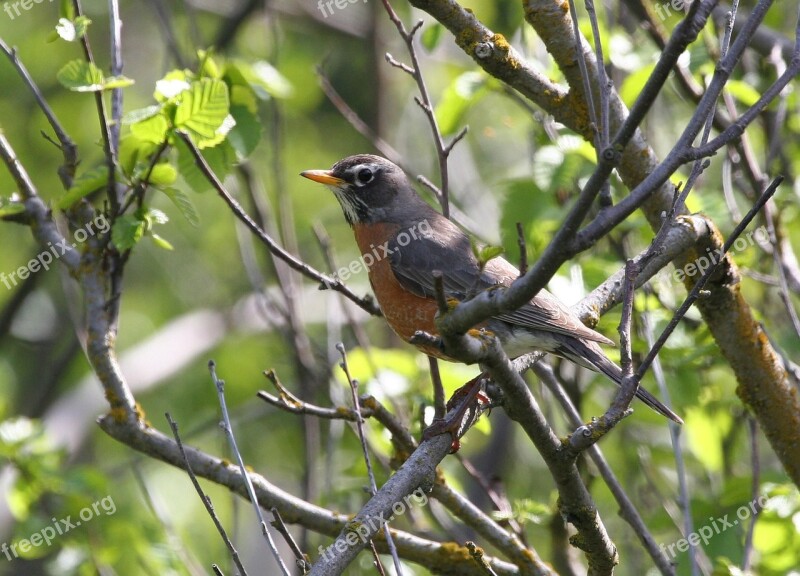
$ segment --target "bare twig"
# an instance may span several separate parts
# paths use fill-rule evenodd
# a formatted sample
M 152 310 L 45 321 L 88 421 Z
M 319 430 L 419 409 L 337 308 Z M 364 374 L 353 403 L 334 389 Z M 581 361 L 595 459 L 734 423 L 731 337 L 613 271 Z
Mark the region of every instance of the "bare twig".
M 374 497 L 378 491 L 365 434 L 358 393 L 358 381 L 352 378 L 347 361 L 346 351 L 343 344 L 338 343 L 336 347 L 341 356 L 341 362 L 340 366 L 344 373 L 351 389 L 354 408 L 357 415 L 356 426 L 363 454 L 367 469 L 370 486 L 370 496 Z M 403 572 L 397 551 L 387 522 L 383 526 L 384 534 L 392 556 L 397 576 L 402 576 Z M 378 563 L 380 562 L 376 555 Z
M 121 204 L 121 191 L 117 191 L 116 180 L 117 152 L 114 137 L 108 119 L 102 91 L 94 91 L 94 97 L 102 135 L 105 158 L 108 171 L 108 180 L 106 185 L 107 195 L 112 213 L 117 214 Z M 96 65 L 88 35 L 83 34 L 80 41 L 86 61 L 91 64 Z M 75 11 L 77 17 L 84 16 L 80 0 L 72 0 Z
M 307 573 L 310 567 L 310 563 L 306 554 L 304 554 L 288 530 L 277 508 L 273 506 L 271 510 L 274 519 L 271 524 L 282 536 L 292 551 L 295 556 L 296 564 L 303 574 Z
M 185 468 L 195 489 L 198 494 L 230 554 L 233 561 L 236 566 L 238 571 L 241 576 L 246 576 L 247 574 L 239 556 L 238 552 L 228 536 L 221 522 L 217 516 L 210 498 L 202 489 L 187 457 L 178 430 L 178 425 L 173 419 L 168 411 L 165 415 L 170 427 L 177 446 L 184 460 Z
M 598 445 L 593 443 L 586 452 L 595 464 L 601 476 L 619 505 L 621 517 L 629 524 L 647 552 L 653 560 L 660 572 L 665 576 L 674 576 L 676 572 L 674 567 L 662 552 L 641 516 L 614 474 Z M 536 374 L 545 384 L 561 405 L 573 426 L 580 426 L 582 422 L 581 416 L 568 396 L 558 382 L 550 366 L 545 363 L 536 363 L 533 368 Z
M 58 145 L 64 157 L 64 162 L 58 172 L 65 189 L 71 188 L 78 162 L 77 146 L 66 132 L 39 88 L 24 65 L 19 59 L 16 50 L 11 49 L 0 37 L 0 48 L 7 56 L 32 93 L 39 107 L 46 117 L 58 140 Z
M 285 576 L 290 576 L 289 571 L 282 559 L 262 514 L 260 506 L 241 454 L 238 449 L 232 427 L 226 404 L 224 392 L 224 381 L 217 377 L 214 360 L 207 363 L 218 394 L 218 398 L 223 418 L 222 426 L 231 448 L 238 463 L 241 474 L 246 486 L 249 498 L 253 506 L 261 528 L 262 534 L 276 562 Z
M 360 298 L 342 283 L 340 279 L 323 274 L 279 246 L 275 240 L 264 232 L 246 213 L 236 200 L 230 195 L 216 176 L 187 133 L 179 131 L 178 134 L 188 147 L 198 167 L 231 209 L 235 216 L 247 226 L 267 247 L 273 255 L 284 261 L 293 269 L 331 289 L 341 293 L 367 312 L 374 315 L 380 315 L 380 309 L 376 306 L 371 297 Z
M 323 72 L 321 67 L 317 66 L 316 72 L 321 88 L 333 105 L 355 130 L 369 140 L 380 153 L 394 163 L 400 165 L 402 162 L 402 155 L 398 152 L 387 142 L 375 133 L 373 129 L 369 127 L 347 103 L 336 90 L 328 78 Z
M 641 378 L 647 370 L 655 357 L 673 331 L 700 294 L 706 284 L 723 261 L 722 256 L 728 252 L 735 241 L 763 207 L 776 192 L 784 177 L 776 177 L 759 198 L 751 209 L 733 231 L 723 245 L 719 260 L 700 277 L 653 346 L 638 368 L 637 375 Z
M 467 131 L 466 127 L 457 134 L 450 144 L 446 144 L 440 130 L 426 83 L 422 74 L 414 43 L 414 37 L 416 33 L 422 26 L 422 21 L 417 22 L 408 32 L 388 0 L 382 0 L 384 6 L 389 17 L 406 45 L 411 61 L 411 66 L 399 62 L 387 53 L 386 58 L 387 62 L 411 75 L 416 82 L 420 96 L 414 99 L 422 109 L 426 116 L 430 125 L 438 160 L 441 182 L 439 199 L 443 214 L 446 218 L 450 218 L 448 158 L 455 144 L 464 137 Z

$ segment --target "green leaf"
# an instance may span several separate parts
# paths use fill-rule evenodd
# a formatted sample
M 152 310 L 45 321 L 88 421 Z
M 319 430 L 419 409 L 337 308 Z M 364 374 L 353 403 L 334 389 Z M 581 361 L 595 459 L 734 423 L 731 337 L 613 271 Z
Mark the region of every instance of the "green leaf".
M 163 249 L 172 251 L 174 248 L 172 244 L 160 236 L 156 234 L 149 234 L 155 244 L 159 247 Z
M 271 98 L 286 98 L 292 95 L 293 88 L 290 82 L 274 67 L 266 61 L 259 61 L 252 64 L 239 60 L 229 61 L 226 68 L 225 76 L 233 85 L 249 86 L 261 100 L 267 100 Z
M 200 223 L 200 218 L 193 204 L 187 195 L 181 191 L 175 188 L 167 188 L 162 190 L 172 202 L 179 210 L 183 216 L 192 227 L 199 227 Z
M 79 92 L 90 92 L 103 90 L 105 80 L 102 71 L 93 64 L 78 59 L 69 62 L 58 71 L 57 78 L 62 85 L 71 90 Z
M 652 74 L 655 64 L 651 64 L 641 68 L 627 76 L 620 87 L 620 96 L 627 107 L 631 107 L 642 90 L 645 84 Z
M 135 244 L 143 237 L 145 230 L 145 222 L 141 219 L 133 215 L 124 215 L 117 218 L 112 229 L 112 242 L 119 251 L 126 251 L 132 249 Z
M 159 144 L 165 141 L 170 125 L 162 110 L 161 112 L 134 123 L 131 126 L 131 133 L 144 142 Z
M 175 114 L 174 122 L 176 127 L 185 129 L 193 138 L 198 148 L 204 148 L 216 145 L 224 139 L 224 134 L 220 137 L 218 131 L 222 126 L 229 113 L 229 101 L 227 85 L 223 81 L 204 78 L 199 81 L 193 82 L 190 90 L 183 93 Z
M 194 158 L 183 140 L 175 137 L 174 144 L 178 154 L 177 166 L 179 174 L 188 187 L 195 192 L 204 192 L 211 189 L 212 185 L 196 165 Z M 221 180 L 229 173 L 231 168 L 236 162 L 236 154 L 229 142 L 225 142 L 221 145 L 200 151 L 216 176 Z
M 152 154 L 156 152 L 156 143 L 142 140 L 133 134 L 129 134 L 121 139 L 118 155 L 118 159 L 120 167 L 124 174 L 130 177 L 134 176 L 139 165 L 144 170 L 146 165 L 150 165 L 148 161 Z
M 156 186 L 165 186 L 173 184 L 177 178 L 177 171 L 175 167 L 168 163 L 159 163 L 154 166 L 150 174 L 149 181 L 150 184 Z
M 441 39 L 444 28 L 440 23 L 436 22 L 424 30 L 421 36 L 421 42 L 425 49 L 430 52 L 433 51 Z
M 759 99 L 761 95 L 754 87 L 740 80 L 729 80 L 725 85 L 725 89 L 735 97 L 739 102 L 748 107 L 753 107 Z
M 58 202 L 58 208 L 62 210 L 66 210 L 81 199 L 94 192 L 101 189 L 107 185 L 109 173 L 108 167 L 104 166 L 98 166 L 78 176 L 73 182 L 72 186 Z
M 212 50 L 198 50 L 197 53 L 199 62 L 201 63 L 199 72 L 202 77 L 206 77 L 214 79 L 218 79 L 221 78 L 222 72 L 216 61 L 212 56 L 213 52 Z
M 435 113 L 443 136 L 447 136 L 455 133 L 463 123 L 463 119 L 469 107 L 479 101 L 487 92 L 484 88 L 486 87 L 486 78 L 481 72 L 467 72 L 457 77 L 445 90 L 439 103 L 435 108 Z
M 480 248 L 478 252 L 478 260 L 481 266 L 485 265 L 488 262 L 492 259 L 497 257 L 501 255 L 504 251 L 503 247 L 491 245 L 487 245 Z
M 163 106 L 159 104 L 155 104 L 147 107 L 131 111 L 124 115 L 121 121 L 124 124 L 134 124 L 152 117 L 162 111 Z
M 228 135 L 228 140 L 236 152 L 239 159 L 243 160 L 249 156 L 255 149 L 259 143 L 261 138 L 262 126 L 257 116 L 249 111 L 248 107 L 242 106 L 231 106 L 231 114 L 237 124 L 235 126 Z
M 58 23 L 55 28 L 57 35 L 68 42 L 73 42 L 82 38 L 85 34 L 91 22 L 91 20 L 85 16 L 81 16 L 73 20 L 75 21 L 65 18 L 60 18 Z

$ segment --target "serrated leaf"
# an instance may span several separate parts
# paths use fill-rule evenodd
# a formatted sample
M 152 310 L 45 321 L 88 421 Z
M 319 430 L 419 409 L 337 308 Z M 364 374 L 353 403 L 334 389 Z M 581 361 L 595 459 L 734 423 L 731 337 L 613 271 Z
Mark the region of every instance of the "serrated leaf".
M 423 30 L 421 37 L 421 42 L 425 49 L 430 52 L 433 51 L 438 44 L 442 36 L 443 26 L 437 22 Z
M 81 199 L 94 192 L 106 186 L 108 182 L 109 171 L 107 166 L 99 166 L 82 174 L 75 179 L 72 186 L 58 202 L 58 208 L 62 210 L 66 210 Z
M 177 178 L 177 171 L 175 167 L 167 163 L 159 163 L 154 166 L 150 174 L 149 183 L 156 186 L 165 186 L 173 184 Z
M 220 137 L 218 132 L 229 113 L 229 101 L 227 85 L 220 80 L 204 79 L 192 83 L 191 89 L 182 94 L 181 101 L 176 110 L 174 121 L 176 127 L 185 129 L 193 138 L 196 144 L 200 149 L 212 146 L 222 141 L 224 134 Z
M 102 71 L 93 64 L 77 59 L 69 62 L 58 71 L 57 78 L 62 85 L 71 90 L 79 92 L 90 92 L 103 90 L 105 80 Z
M 60 18 L 58 23 L 55 28 L 57 35 L 68 42 L 73 42 L 82 38 L 85 34 L 92 20 L 85 16 L 81 16 L 73 20 L 65 18 Z
M 125 251 L 129 250 L 143 237 L 145 230 L 145 222 L 133 215 L 124 215 L 117 218 L 112 229 L 112 242 L 119 251 Z
M 157 246 L 163 249 L 172 251 L 174 248 L 172 244 L 157 234 L 149 234 L 150 237 Z
M 183 216 L 192 227 L 199 227 L 200 223 L 200 218 L 193 204 L 187 195 L 175 188 L 167 188 L 162 190 L 172 202 L 179 210 Z
M 149 142 L 159 144 L 163 142 L 167 137 L 167 133 L 170 127 L 167 119 L 162 112 L 146 118 L 131 125 L 131 133 L 144 142 Z
M 445 90 L 439 103 L 435 108 L 435 113 L 443 136 L 454 134 L 462 124 L 464 116 L 469 108 L 483 97 L 488 92 L 485 90 L 486 78 L 481 72 L 467 72 L 457 77 Z

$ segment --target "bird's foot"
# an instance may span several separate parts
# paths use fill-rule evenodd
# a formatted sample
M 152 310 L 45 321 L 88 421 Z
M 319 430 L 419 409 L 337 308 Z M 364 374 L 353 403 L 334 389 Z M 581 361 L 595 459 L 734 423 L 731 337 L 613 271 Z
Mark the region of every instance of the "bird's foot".
M 452 439 L 451 453 L 457 452 L 460 447 L 459 439 L 472 425 L 485 410 L 491 408 L 490 399 L 483 391 L 483 387 L 488 378 L 485 373 L 480 375 L 459 388 L 451 397 L 447 403 L 447 412 L 444 418 L 436 418 L 423 432 L 422 437 L 423 441 L 445 433 L 450 434 Z

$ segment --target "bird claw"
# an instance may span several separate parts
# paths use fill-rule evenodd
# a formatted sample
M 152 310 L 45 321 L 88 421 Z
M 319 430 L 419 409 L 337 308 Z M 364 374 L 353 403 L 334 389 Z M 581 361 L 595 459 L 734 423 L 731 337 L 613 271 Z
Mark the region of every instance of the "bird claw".
M 450 454 L 455 453 L 461 448 L 459 439 L 480 416 L 485 410 L 491 408 L 490 398 L 482 391 L 482 386 L 486 379 L 485 375 L 481 374 L 457 390 L 451 397 L 447 404 L 447 414 L 442 418 L 437 418 L 423 431 L 422 439 L 427 440 L 436 436 L 447 433 L 451 435 L 452 440 Z

